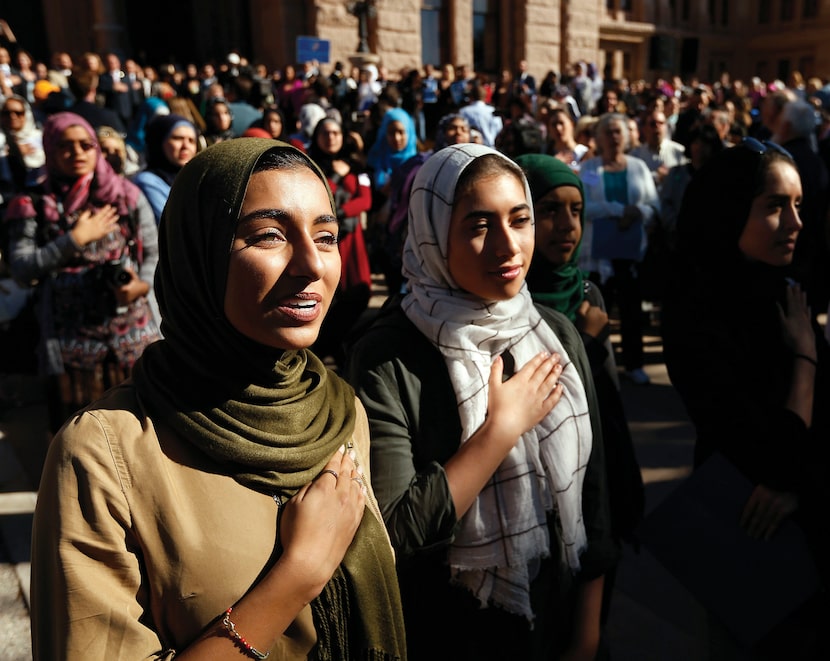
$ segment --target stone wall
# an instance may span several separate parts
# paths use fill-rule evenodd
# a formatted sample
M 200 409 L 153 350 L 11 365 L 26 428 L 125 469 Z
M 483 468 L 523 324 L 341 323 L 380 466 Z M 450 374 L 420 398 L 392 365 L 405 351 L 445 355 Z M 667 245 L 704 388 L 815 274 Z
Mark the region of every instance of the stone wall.
M 528 0 L 525 8 L 526 18 L 525 26 L 519 26 L 524 32 L 524 52 L 517 59 L 526 59 L 528 63 L 528 71 L 535 77 L 538 85 L 542 81 L 549 70 L 561 73 L 562 43 L 562 17 L 561 0 Z
M 758 0 L 735 0 L 729 3 L 729 24 L 711 26 L 708 2 L 689 1 L 689 18 L 680 18 L 681 3 L 676 0 L 633 0 L 633 12 L 607 11 L 606 0 L 499 0 L 499 26 L 491 38 L 503 67 L 514 71 L 519 59 L 528 59 L 531 73 L 539 79 L 550 69 L 560 72 L 568 64 L 580 60 L 596 62 L 601 70 L 606 56 L 613 65 L 614 75 L 650 79 L 648 47 L 651 34 L 671 36 L 680 47 L 684 39 L 699 39 L 697 74 L 707 79 L 716 63 L 724 62 L 734 77 L 746 79 L 762 71 L 765 77 L 775 76 L 780 62 L 794 68 L 804 65 L 804 74 L 830 79 L 830 0 L 819 0 L 816 18 L 802 18 L 803 0 L 796 3 L 793 20 L 781 21 L 778 2 L 773 2 L 769 24 L 758 25 Z M 348 62 L 358 44 L 357 19 L 347 13 L 345 0 L 247 0 L 250 25 L 239 25 L 237 19 L 247 13 L 236 11 L 246 0 L 202 0 L 197 11 L 188 16 L 192 24 L 182 24 L 180 41 L 188 46 L 187 58 L 203 53 L 212 58 L 238 43 L 250 49 L 249 57 L 275 69 L 295 61 L 296 36 L 317 36 L 331 41 L 330 67 L 337 61 Z M 127 0 L 79 0 L 69 3 L 58 0 L 39 0 L 43 10 L 43 28 L 50 50 L 66 50 L 76 56 L 87 49 L 103 52 L 111 48 L 140 53 L 149 38 L 158 40 L 157 33 L 129 26 L 124 18 Z M 376 0 L 377 14 L 370 28 L 370 46 L 393 75 L 405 67 L 421 66 L 420 0 Z M 448 16 L 445 38 L 450 63 L 469 64 L 473 61 L 472 26 L 473 0 L 445 0 Z M 148 6 L 156 7 L 160 0 L 153 0 Z
M 580 61 L 597 63 L 599 59 L 599 30 L 600 18 L 604 9 L 604 0 L 594 0 L 590 2 L 568 2 L 565 19 L 567 27 L 563 32 L 562 67 L 568 66 Z
M 392 74 L 397 74 L 401 69 L 421 66 L 420 2 L 416 0 L 379 0 L 376 4 L 376 16 L 370 20 L 369 45 L 373 53 L 382 54 L 380 63 Z M 358 20 L 347 12 L 345 2 L 341 0 L 317 0 L 316 5 L 317 36 L 331 41 L 331 66 L 337 61 L 348 62 L 355 53 L 359 43 Z
M 421 56 L 421 24 L 420 13 L 421 3 L 417 0 L 396 0 L 392 2 L 378 2 L 378 15 L 376 20 L 377 38 L 372 51 L 382 54 L 382 62 L 391 74 L 422 65 Z

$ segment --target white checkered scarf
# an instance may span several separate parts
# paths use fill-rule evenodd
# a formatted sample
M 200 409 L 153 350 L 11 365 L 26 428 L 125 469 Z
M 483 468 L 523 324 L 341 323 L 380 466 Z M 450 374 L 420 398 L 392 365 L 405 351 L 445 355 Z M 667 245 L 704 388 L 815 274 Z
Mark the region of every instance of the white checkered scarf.
M 460 289 L 449 273 L 447 258 L 448 233 L 456 185 L 463 169 L 479 156 L 498 152 L 482 145 L 467 144 L 444 148 L 428 159 L 414 181 L 409 207 L 409 228 L 403 256 L 403 271 L 410 288 L 402 303 L 406 315 L 443 354 L 457 399 L 464 443 L 483 423 L 487 414 L 489 373 L 493 357 L 509 351 L 518 370 L 542 350 L 559 353 L 564 368 L 559 380 L 564 384 L 564 396 L 549 415 L 519 440 L 461 520 L 459 531 L 448 554 L 454 580 L 473 592 L 483 606 L 495 605 L 533 620 L 530 598 L 530 583 L 538 571 L 541 559 L 550 555 L 547 513 L 557 511 L 562 556 L 573 572 L 580 568 L 579 557 L 587 543 L 582 514 L 582 484 L 593 440 L 585 388 L 576 369 L 556 335 L 535 308 L 525 284 L 512 300 L 486 302 Z M 526 199 L 532 199 L 525 180 Z

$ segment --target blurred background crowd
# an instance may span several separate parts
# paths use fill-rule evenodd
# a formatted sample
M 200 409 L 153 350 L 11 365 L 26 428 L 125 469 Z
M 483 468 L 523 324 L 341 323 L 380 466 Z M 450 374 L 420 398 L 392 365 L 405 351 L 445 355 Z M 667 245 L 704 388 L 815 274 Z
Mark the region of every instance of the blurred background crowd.
M 326 172 L 339 207 L 344 274 L 336 308 L 322 333 L 318 349 L 337 363 L 342 361 L 341 339 L 365 311 L 372 293 L 372 273 L 382 275 L 391 294 L 401 289 L 400 253 L 406 231 L 406 200 L 413 175 L 429 155 L 449 144 L 480 141 L 514 158 L 532 153 L 552 154 L 577 173 L 592 159 L 609 159 L 616 147 L 597 133 L 602 118 L 624 119 L 622 153 L 644 162 L 654 181 L 653 218 L 646 219 L 642 251 L 631 264 L 593 257 L 588 228 L 579 266 L 602 289 L 610 310 L 619 311 L 623 328 L 623 371 L 637 383 L 649 382 L 642 369 L 640 328 L 662 296 L 667 255 L 675 240 L 674 226 L 686 183 L 710 156 L 748 136 L 785 145 L 799 164 L 805 191 L 802 213 L 805 225 L 796 261 L 809 277 L 812 310 L 827 310 L 826 210 L 830 151 L 830 83 L 792 71 L 786 80 L 735 79 L 726 70 L 715 80 L 676 76 L 651 80 L 604 79 L 593 62 L 577 61 L 537 78 L 529 72 L 540 68 L 524 60 L 496 76 L 444 61 L 393 72 L 367 59 L 365 64 L 292 62 L 273 70 L 235 50 L 217 62 L 173 62 L 152 67 L 119 52 L 52 53 L 48 61 L 35 61 L 4 22 L 0 42 L 0 214 L 16 195 L 43 187 L 49 171 L 42 131 L 51 116 L 69 111 L 83 118 L 94 131 L 101 155 L 116 173 L 138 187 L 159 222 L 169 188 L 178 170 L 196 153 L 214 143 L 245 136 L 284 140 L 310 153 Z M 9 346 L 28 346 L 37 341 L 15 278 L 8 275 L 9 255 L 3 260 L 7 304 L 2 320 Z M 31 351 L 4 351 L 3 370 L 35 369 Z

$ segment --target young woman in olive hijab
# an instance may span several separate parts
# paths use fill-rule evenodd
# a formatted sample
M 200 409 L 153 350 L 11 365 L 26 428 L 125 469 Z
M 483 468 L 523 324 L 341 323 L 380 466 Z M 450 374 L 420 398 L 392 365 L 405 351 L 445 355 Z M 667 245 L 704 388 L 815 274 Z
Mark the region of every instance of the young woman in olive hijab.
M 166 337 L 149 348 L 129 381 L 72 419 L 51 444 L 35 518 L 32 561 L 32 621 L 35 658 L 240 659 L 400 659 L 405 657 L 402 618 L 392 552 L 369 482 L 367 417 L 350 388 L 306 348 L 314 342 L 340 277 L 336 214 L 322 174 L 304 153 L 270 139 L 241 138 L 215 145 L 195 157 L 176 177 L 161 223 L 161 256 L 156 284 Z

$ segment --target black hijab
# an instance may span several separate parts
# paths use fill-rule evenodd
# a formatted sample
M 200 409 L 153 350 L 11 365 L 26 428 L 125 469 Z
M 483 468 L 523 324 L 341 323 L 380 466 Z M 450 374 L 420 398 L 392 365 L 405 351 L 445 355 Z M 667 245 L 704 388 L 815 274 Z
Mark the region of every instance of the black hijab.
M 184 117 L 176 114 L 169 114 L 155 116 L 148 124 L 145 135 L 145 149 L 147 164 L 147 170 L 158 176 L 170 186 L 182 167 L 171 162 L 164 153 L 163 146 L 164 142 L 173 130 L 183 125 L 193 129 L 194 136 L 198 136 L 198 131 L 194 124 Z
M 771 281 L 780 282 L 791 273 L 789 267 L 778 267 L 748 260 L 739 249 L 739 241 L 747 222 L 754 199 L 763 192 L 769 167 L 772 162 L 783 159 L 795 167 L 793 161 L 771 147 L 762 152 L 745 144 L 725 150 L 714 156 L 693 176 L 685 191 L 677 222 L 678 245 L 678 260 L 672 272 L 671 286 L 678 294 L 708 297 L 714 292 L 721 291 L 728 282 L 730 288 L 748 286 L 748 292 L 766 290 Z

